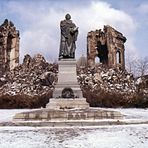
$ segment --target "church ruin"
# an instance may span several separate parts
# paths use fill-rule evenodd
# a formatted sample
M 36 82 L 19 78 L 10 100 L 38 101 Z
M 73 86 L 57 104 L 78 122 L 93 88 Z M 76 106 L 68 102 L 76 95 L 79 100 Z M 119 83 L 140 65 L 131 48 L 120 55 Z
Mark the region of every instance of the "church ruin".
M 100 62 L 101 63 L 106 66 L 110 68 L 114 68 L 125 69 L 125 61 L 124 50 L 125 52 L 124 43 L 126 42 L 126 38 L 119 32 L 110 26 L 109 25 L 105 25 L 103 31 L 101 29 L 94 31 L 92 31 L 88 32 L 87 39 L 87 51 L 88 65 L 90 66 L 94 66 L 95 64 L 95 59 L 98 58 L 99 58 Z
M 19 35 L 19 31 L 17 30 L 16 29 L 14 25 L 10 20 L 9 22 L 6 18 L 5 20 L 1 26 L 0 27 L 0 75 L 2 75 L 5 71 L 13 69 L 13 68 L 19 64 L 19 38 L 20 40 Z

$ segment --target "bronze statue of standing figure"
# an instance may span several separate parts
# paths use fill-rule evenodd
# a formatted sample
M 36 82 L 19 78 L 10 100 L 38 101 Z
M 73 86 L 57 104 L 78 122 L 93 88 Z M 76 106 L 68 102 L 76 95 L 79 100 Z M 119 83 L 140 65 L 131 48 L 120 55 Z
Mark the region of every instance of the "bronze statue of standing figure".
M 61 35 L 60 50 L 59 55 L 59 60 L 62 59 L 73 58 L 74 60 L 75 56 L 76 43 L 75 45 L 75 43 L 77 39 L 78 33 L 78 27 L 76 27 L 76 25 L 72 22 L 70 14 L 66 14 L 65 19 L 66 20 L 62 20 L 60 23 Z

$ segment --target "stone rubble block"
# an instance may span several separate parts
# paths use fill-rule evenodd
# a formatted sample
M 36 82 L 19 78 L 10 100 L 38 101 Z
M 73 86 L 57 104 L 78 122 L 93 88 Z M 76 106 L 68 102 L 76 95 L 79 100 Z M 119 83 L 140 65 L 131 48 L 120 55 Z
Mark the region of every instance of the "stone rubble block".
M 47 63 L 43 56 L 39 54 L 38 54 L 32 58 L 30 55 L 25 55 L 23 62 L 23 63 L 16 67 L 12 70 L 11 71 L 7 71 L 1 78 L 0 76 L 0 96 L 3 95 L 17 95 L 24 94 L 32 96 L 37 95 L 43 95 L 47 93 L 48 91 L 53 89 L 56 78 L 57 72 L 57 65 L 55 64 L 51 64 Z
M 103 67 L 102 64 L 96 64 L 95 68 L 88 68 L 87 71 L 84 69 L 79 68 L 78 71 L 78 80 L 82 90 L 84 90 L 82 91 L 88 90 L 93 93 L 93 92 L 96 93 L 97 92 L 99 97 L 99 93 L 104 92 L 107 94 L 107 93 L 116 94 L 121 94 L 126 97 L 129 98 L 136 95 L 137 92 L 139 87 L 144 83 L 145 83 L 145 80 L 142 81 L 141 78 L 138 78 L 136 82 L 136 80 L 133 76 L 133 75 L 129 73 L 125 70 L 116 69 L 112 68 Z M 143 93 L 146 94 L 148 93 L 148 89 L 142 89 Z M 85 71 L 87 72 L 84 72 Z

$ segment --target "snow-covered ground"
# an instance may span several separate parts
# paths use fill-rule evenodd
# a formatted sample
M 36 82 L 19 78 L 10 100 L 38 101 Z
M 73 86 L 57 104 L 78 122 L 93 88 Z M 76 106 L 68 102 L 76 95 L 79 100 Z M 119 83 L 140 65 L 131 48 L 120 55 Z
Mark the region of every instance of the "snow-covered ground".
M 86 147 L 93 148 L 148 148 L 148 124 L 139 124 L 137 125 L 121 125 L 111 126 L 89 127 L 66 127 L 62 128 L 44 127 L 30 127 L 2 126 L 0 128 L 0 148 L 88 148 Z M 143 119 L 148 121 L 148 109 L 110 109 L 115 110 L 121 111 L 125 115 L 125 119 Z M 29 110 L 0 110 L 0 122 L 11 121 L 14 114 L 20 112 Z
M 148 125 L 125 125 L 121 126 L 110 126 L 82 128 L 59 128 L 39 127 L 0 127 L 0 148 L 147 148 L 148 144 Z
M 12 120 L 13 116 L 17 113 L 27 111 L 29 111 L 29 109 L 0 109 L 0 122 L 7 122 Z
M 132 108 L 125 108 L 123 109 L 119 108 L 115 109 L 111 108 L 106 109 L 108 110 L 112 110 L 121 112 L 124 116 L 125 114 L 124 118 L 127 119 L 143 119 L 148 120 L 148 108 L 144 109 L 140 109 L 134 108 L 130 109 Z

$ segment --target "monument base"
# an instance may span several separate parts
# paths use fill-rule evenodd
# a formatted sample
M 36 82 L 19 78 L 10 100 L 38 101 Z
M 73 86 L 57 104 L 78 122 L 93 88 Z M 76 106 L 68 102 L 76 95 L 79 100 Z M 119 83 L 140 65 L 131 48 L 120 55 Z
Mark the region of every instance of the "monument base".
M 57 99 L 51 98 L 49 102 L 46 106 L 47 109 L 66 109 L 79 108 L 84 109 L 89 108 L 89 104 L 86 102 L 86 98 L 80 98 L 76 99 L 68 98 L 69 99 L 63 98 L 59 98 Z
M 53 93 L 53 98 L 50 99 L 45 109 L 36 110 L 28 112 L 19 113 L 15 115 L 13 119 L 17 122 L 21 121 L 19 125 L 34 125 L 38 122 L 35 121 L 41 121 L 42 126 L 46 121 L 48 126 L 52 125 L 53 126 L 58 125 L 64 124 L 65 125 L 73 123 L 74 126 L 79 124 L 83 122 L 85 126 L 86 125 L 94 125 L 95 121 L 97 121 L 100 119 L 120 119 L 123 117 L 121 113 L 116 111 L 111 111 L 94 108 L 90 108 L 88 103 L 86 102 L 86 98 L 82 98 L 82 92 L 79 85 L 77 81 L 76 66 L 76 61 L 74 60 L 61 60 L 60 62 L 59 60 L 59 65 L 58 82 Z M 86 122 L 89 124 L 85 124 Z
M 51 122 L 56 121 L 54 122 L 58 121 L 59 123 L 65 121 L 65 122 L 78 121 L 82 121 L 82 120 L 87 122 L 88 121 L 92 122 L 92 123 L 99 120 L 100 119 L 122 119 L 123 117 L 121 113 L 117 111 L 112 111 L 100 109 L 94 108 L 89 108 L 87 109 L 52 109 L 43 109 L 27 112 L 18 113 L 13 117 L 13 121 L 46 121 Z

